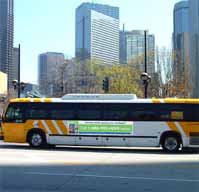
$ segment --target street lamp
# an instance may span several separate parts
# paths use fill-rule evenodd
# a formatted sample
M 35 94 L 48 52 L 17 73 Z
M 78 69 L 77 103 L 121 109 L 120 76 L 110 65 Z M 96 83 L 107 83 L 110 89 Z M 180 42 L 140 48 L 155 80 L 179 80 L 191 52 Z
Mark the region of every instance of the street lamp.
M 18 80 L 14 80 L 13 79 L 12 84 L 14 88 L 14 89 L 18 91 L 18 98 L 20 98 L 20 95 L 22 89 L 23 91 L 26 85 L 26 83 L 22 82 L 18 82 Z
M 147 97 L 147 93 L 148 83 L 150 82 L 151 76 L 148 75 L 147 70 L 147 30 L 145 30 L 144 33 L 144 71 L 141 75 L 140 77 L 144 86 L 144 95 L 146 99 Z
M 150 77 L 146 72 L 143 72 L 140 77 L 144 86 L 144 94 L 146 99 L 147 97 L 147 93 L 148 83 L 149 83 L 151 79 L 151 75 Z

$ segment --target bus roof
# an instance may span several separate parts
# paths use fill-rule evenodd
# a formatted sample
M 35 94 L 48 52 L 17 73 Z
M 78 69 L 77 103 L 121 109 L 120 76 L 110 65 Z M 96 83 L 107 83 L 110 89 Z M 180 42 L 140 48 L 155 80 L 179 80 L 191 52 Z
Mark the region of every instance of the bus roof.
M 61 99 L 66 100 L 128 100 L 137 99 L 137 96 L 134 94 L 68 94 L 64 95 Z
M 71 99 L 53 98 L 18 98 L 16 99 L 11 99 L 10 102 L 13 103 L 19 102 L 19 103 L 38 102 L 57 103 L 79 103 L 77 102 L 86 103 L 184 103 L 195 104 L 199 104 L 199 99 L 194 99 L 188 98 L 190 99 L 169 98 L 161 99 L 156 98 L 146 99 L 128 99 L 124 100 L 108 99 L 104 100 L 100 99 Z

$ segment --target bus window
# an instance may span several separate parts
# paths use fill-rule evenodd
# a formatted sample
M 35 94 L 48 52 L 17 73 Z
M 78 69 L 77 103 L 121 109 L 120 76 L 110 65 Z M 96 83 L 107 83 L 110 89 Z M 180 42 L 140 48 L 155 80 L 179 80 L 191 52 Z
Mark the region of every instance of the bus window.
M 181 111 L 172 111 L 171 114 L 171 119 L 178 120 L 183 120 L 183 112 Z
M 49 119 L 48 111 L 43 109 L 30 109 L 30 112 L 29 113 L 28 118 L 33 119 Z
M 156 119 L 157 118 L 157 114 L 151 111 L 131 111 L 130 114 L 130 119 L 134 121 L 151 121 Z
M 184 104 L 183 107 L 183 117 L 185 121 L 196 121 L 196 122 L 198 121 L 199 107 L 197 104 Z
M 129 110 L 128 109 L 128 104 L 121 104 L 123 105 L 119 104 L 112 103 L 108 103 L 106 104 L 105 104 L 104 108 L 104 112 L 103 117 L 104 115 L 104 120 L 108 120 L 112 121 L 110 120 L 121 121 L 125 121 L 129 120 L 128 117 Z
M 62 104 L 58 103 L 56 104 L 52 104 L 52 108 L 50 109 L 51 117 L 52 119 L 57 120 L 75 120 L 75 110 L 76 106 L 75 104 L 67 103 Z
M 17 122 L 19 123 L 24 121 L 23 116 L 22 106 L 13 105 L 13 104 L 9 106 L 6 113 L 5 118 L 5 122 Z
M 48 108 L 45 107 L 48 106 L 42 103 L 41 105 L 40 102 L 37 106 L 34 102 L 33 104 L 29 104 L 29 106 L 26 110 L 26 118 L 29 119 L 50 119 L 49 111 Z
M 157 104 L 158 107 L 155 109 L 157 109 L 158 117 L 159 115 L 158 119 L 161 121 L 168 121 L 183 120 L 183 106 L 180 104 Z
M 77 119 L 80 120 L 99 120 L 103 119 L 101 117 L 101 113 L 102 107 L 101 109 L 100 104 L 90 103 L 89 105 L 88 103 L 86 104 L 82 103 L 78 105 L 77 114 Z

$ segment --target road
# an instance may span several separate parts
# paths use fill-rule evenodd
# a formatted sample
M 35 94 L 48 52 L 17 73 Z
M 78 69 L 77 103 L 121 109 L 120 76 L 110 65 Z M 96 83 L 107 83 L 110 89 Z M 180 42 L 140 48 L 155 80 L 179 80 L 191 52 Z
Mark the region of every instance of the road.
M 45 191 L 75 192 L 79 191 L 84 192 L 90 191 L 91 192 L 108 192 L 112 191 L 115 192 L 119 191 L 124 192 L 155 192 L 182 192 L 186 191 L 195 192 L 199 192 L 199 153 L 187 152 L 180 152 L 176 154 L 168 154 L 162 153 L 159 149 L 117 148 L 78 147 L 57 147 L 56 149 L 36 150 L 31 149 L 26 145 L 6 144 L 0 143 L 0 192 L 22 192 Z

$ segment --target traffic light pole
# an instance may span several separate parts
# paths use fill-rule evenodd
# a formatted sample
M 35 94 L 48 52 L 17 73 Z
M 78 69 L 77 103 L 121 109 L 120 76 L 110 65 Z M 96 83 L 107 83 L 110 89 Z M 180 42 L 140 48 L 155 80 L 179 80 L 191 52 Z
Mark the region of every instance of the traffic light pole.
M 104 93 L 108 93 L 109 91 L 109 77 L 106 77 L 103 79 L 102 88 L 104 91 Z

